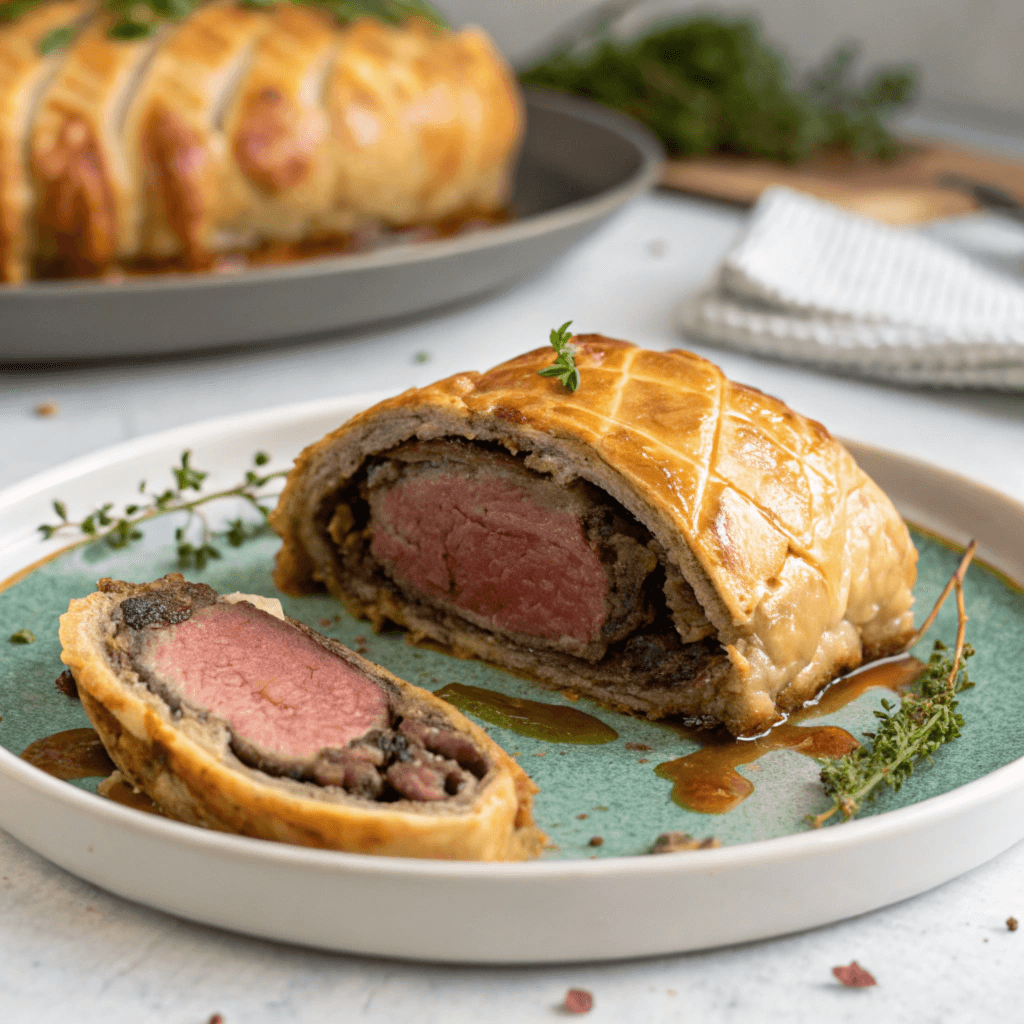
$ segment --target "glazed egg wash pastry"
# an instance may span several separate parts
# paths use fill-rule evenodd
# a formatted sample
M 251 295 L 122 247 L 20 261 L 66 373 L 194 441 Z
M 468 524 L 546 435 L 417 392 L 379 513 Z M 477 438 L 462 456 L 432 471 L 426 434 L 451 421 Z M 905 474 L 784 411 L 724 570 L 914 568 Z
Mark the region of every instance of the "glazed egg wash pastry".
M 391 4 L 214 0 L 167 5 L 145 0 L 134 7 L 107 0 L 0 0 L 0 281 L 17 282 L 36 276 L 94 276 L 120 269 L 206 269 L 223 253 L 251 253 L 265 246 L 341 244 L 363 229 L 402 228 L 495 213 L 505 208 L 522 127 L 521 102 L 514 77 L 484 33 L 474 28 L 454 33 L 412 13 L 426 8 L 414 0 L 395 0 Z M 364 9 L 393 12 L 393 23 L 356 15 Z M 179 20 L 166 20 L 168 7 L 192 12 Z M 341 7 L 355 20 L 334 17 Z
M 358 853 L 445 859 L 516 860 L 537 856 L 546 841 L 532 819 L 533 783 L 510 757 L 452 706 L 284 615 L 278 601 L 244 594 L 224 596 L 175 574 L 145 585 L 101 579 L 98 591 L 71 604 L 59 627 L 64 660 L 73 674 L 84 707 L 114 763 L 133 785 L 147 794 L 166 814 L 189 823 L 260 838 Z
M 651 719 L 680 714 L 708 726 L 722 722 L 736 735 L 757 735 L 846 670 L 901 649 L 913 632 L 912 607 L 917 555 L 904 524 L 888 499 L 825 428 L 757 390 L 730 382 L 714 364 L 685 351 L 654 352 L 595 334 L 572 339 L 581 381 L 576 392 L 537 372 L 553 363 L 551 348 L 533 351 L 482 373 L 463 373 L 385 401 L 358 415 L 300 454 L 271 521 L 283 539 L 274 580 L 287 593 L 326 587 L 356 615 L 395 622 L 453 648 Z

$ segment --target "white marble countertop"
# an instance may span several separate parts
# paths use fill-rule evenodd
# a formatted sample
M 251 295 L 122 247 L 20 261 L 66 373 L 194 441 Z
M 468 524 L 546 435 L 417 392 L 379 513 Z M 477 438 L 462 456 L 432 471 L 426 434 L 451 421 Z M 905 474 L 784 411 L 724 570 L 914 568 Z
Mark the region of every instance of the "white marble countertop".
M 1024 843 L 956 881 L 905 903 L 813 932 L 722 950 L 595 966 L 490 969 L 428 966 L 378 961 L 291 948 L 194 925 L 125 902 L 71 877 L 0 832 L 0 1020 L 14 1022 L 204 1024 L 218 1011 L 227 1024 L 285 1021 L 525 1022 L 560 1019 L 559 1005 L 569 987 L 587 987 L 594 995 L 593 1022 L 886 1021 L 926 1022 L 1020 1020 L 1019 990 L 1024 971 L 1024 932 L 1010 933 L 1004 923 L 1010 914 L 1024 919 Z M 461 370 L 484 367 L 545 341 L 549 328 L 571 317 L 575 326 L 662 348 L 678 345 L 672 326 L 674 304 L 702 282 L 743 223 L 743 212 L 699 200 L 659 194 L 639 201 L 544 276 L 481 304 L 401 326 L 357 332 L 336 340 L 144 362 L 45 368 L 0 367 L 0 482 L 3 486 L 93 449 L 141 434 L 220 415 L 305 399 L 416 385 Z M 847 437 L 897 450 L 962 473 L 1024 501 L 1024 396 L 896 388 L 701 348 L 734 378 L 773 393 Z M 1024 230 L 981 217 L 936 229 L 1004 265 L 1024 260 Z M 845 991 L 832 977 L 831 968 L 855 959 L 877 976 L 877 988 Z M 57 402 L 60 413 L 44 419 L 33 412 L 41 402 Z

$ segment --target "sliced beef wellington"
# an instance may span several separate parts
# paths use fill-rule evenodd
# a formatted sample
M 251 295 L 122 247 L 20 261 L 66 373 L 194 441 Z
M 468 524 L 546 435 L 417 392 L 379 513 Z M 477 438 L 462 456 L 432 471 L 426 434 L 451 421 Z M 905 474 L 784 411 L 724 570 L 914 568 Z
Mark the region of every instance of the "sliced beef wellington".
M 87 0 L 69 0 L 65 2 L 51 2 L 30 10 L 14 22 L 0 28 L 0 281 L 21 282 L 29 275 L 29 260 L 35 236 L 32 214 L 34 194 L 28 160 L 30 126 L 43 90 L 63 64 L 63 54 L 42 54 L 39 45 L 53 32 L 67 26 L 74 27 L 92 9 Z
M 123 124 L 127 110 L 151 57 L 162 40 L 160 35 L 139 40 L 110 39 L 108 32 L 116 16 L 104 14 L 94 17 L 70 44 L 59 69 L 41 99 L 31 124 L 30 149 L 35 192 L 34 226 L 37 235 L 34 250 L 35 276 L 91 276 L 105 273 L 116 264 L 120 256 L 134 251 L 141 187 L 124 144 Z
M 270 26 L 256 44 L 246 71 L 226 108 L 223 120 L 224 138 L 232 159 L 226 160 L 221 185 L 220 244 L 242 248 L 261 242 L 298 242 L 315 232 L 314 217 L 331 204 L 335 173 L 327 143 L 328 122 L 323 102 L 326 82 L 339 41 L 335 26 L 325 14 L 295 4 L 281 3 L 270 11 Z
M 498 211 L 507 201 L 514 156 L 522 122 L 521 101 L 514 81 L 487 36 L 479 29 L 465 29 L 455 34 L 440 31 L 421 21 L 411 21 L 400 30 L 366 17 L 355 22 L 339 34 L 339 49 L 326 83 L 326 104 L 331 125 L 330 138 L 336 171 L 334 200 L 322 219 L 323 228 L 336 230 L 376 222 L 396 227 L 435 222 L 454 215 Z
M 115 38 L 110 35 L 128 8 L 115 14 L 93 0 L 52 0 L 0 22 L 0 282 L 20 282 L 32 277 L 122 276 L 124 272 L 203 270 L 247 256 L 255 264 L 341 251 L 400 229 L 431 225 L 444 234 L 481 216 L 490 220 L 504 216 L 523 124 L 522 103 L 514 75 L 484 33 L 474 28 L 449 32 L 414 16 L 399 27 L 368 17 L 349 18 L 341 6 L 206 0 L 181 18 L 169 15 L 145 38 Z M 38 45 L 53 29 L 68 25 L 78 30 L 56 54 L 41 55 Z
M 285 616 L 278 601 L 240 593 L 224 596 L 175 574 L 145 585 L 101 579 L 97 593 L 73 602 L 61 620 L 62 657 L 73 673 L 85 709 L 119 771 L 169 815 L 194 824 L 255 837 L 359 853 L 446 859 L 515 860 L 536 856 L 545 842 L 530 813 L 535 787 L 520 767 L 482 731 L 446 702 L 403 681 L 332 640 Z
M 228 0 L 216 0 L 197 9 L 188 19 L 168 32 L 132 104 L 125 127 L 125 146 L 134 158 L 137 176 L 144 184 L 144 201 L 137 256 L 155 260 L 179 258 L 188 269 L 208 268 L 218 247 L 215 232 L 222 214 L 224 167 L 233 159 L 222 129 L 222 116 L 250 62 L 259 39 L 270 30 L 270 17 L 261 11 L 247 9 Z
M 537 372 L 554 360 L 550 347 L 529 353 L 484 373 L 461 374 L 379 403 L 301 453 L 271 521 L 283 539 L 274 580 L 286 593 L 326 586 L 356 615 L 395 622 L 455 649 L 650 718 L 681 715 L 707 725 L 723 723 L 736 735 L 753 735 L 769 727 L 847 669 L 900 649 L 912 633 L 916 553 L 905 526 L 887 498 L 821 425 L 798 415 L 774 398 L 727 380 L 718 368 L 690 352 L 652 352 L 596 334 L 572 339 L 583 382 L 575 393 Z

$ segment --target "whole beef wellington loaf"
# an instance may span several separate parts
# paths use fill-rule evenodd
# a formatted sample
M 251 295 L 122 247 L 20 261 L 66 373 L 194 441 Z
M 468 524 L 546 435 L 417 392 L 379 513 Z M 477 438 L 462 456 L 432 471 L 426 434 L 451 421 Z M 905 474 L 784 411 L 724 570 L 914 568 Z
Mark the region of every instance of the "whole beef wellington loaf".
M 551 348 L 533 351 L 484 373 L 466 373 L 405 393 L 363 412 L 300 454 L 271 520 L 283 539 L 274 580 L 287 593 L 324 585 L 358 615 L 391 620 L 455 649 L 650 718 L 679 714 L 707 725 L 723 723 L 736 735 L 755 735 L 807 700 L 843 671 L 900 649 L 913 632 L 912 597 L 917 555 L 904 524 L 887 498 L 821 425 L 799 416 L 773 397 L 727 380 L 717 367 L 690 352 L 654 352 L 597 335 L 578 335 L 572 341 L 582 382 L 577 392 L 537 372 L 553 363 Z
M 84 707 L 113 761 L 125 776 L 169 814 L 190 823 L 261 838 L 353 852 L 429 858 L 513 860 L 536 856 L 546 841 L 531 819 L 533 782 L 489 737 L 446 702 L 401 680 L 334 641 L 283 615 L 279 601 L 243 594 L 224 596 L 175 574 L 143 585 L 101 579 L 98 592 L 72 603 L 61 621 L 62 658 L 74 675 Z

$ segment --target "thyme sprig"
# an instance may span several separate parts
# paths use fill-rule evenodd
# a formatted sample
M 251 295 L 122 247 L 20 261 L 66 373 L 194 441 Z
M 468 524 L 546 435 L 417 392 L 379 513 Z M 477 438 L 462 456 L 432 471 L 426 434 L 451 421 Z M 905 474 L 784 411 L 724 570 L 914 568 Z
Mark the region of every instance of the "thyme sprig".
M 932 655 L 914 690 L 902 695 L 898 703 L 882 700 L 882 710 L 873 712 L 879 723 L 875 731 L 863 733 L 871 742 L 834 761 L 823 761 L 820 779 L 833 804 L 825 811 L 805 820 L 817 829 L 839 811 L 845 821 L 857 814 L 865 801 L 873 798 L 883 784 L 897 792 L 917 766 L 930 761 L 936 750 L 960 736 L 965 720 L 958 710 L 957 694 L 976 685 L 969 679 L 965 663 L 975 652 L 965 643 L 966 615 L 963 592 L 963 578 L 976 550 L 976 542 L 971 541 L 960 563 L 927 619 L 908 644 L 907 649 L 917 642 L 931 625 L 950 592 L 955 591 L 958 614 L 956 645 L 952 657 L 945 654 L 946 646 L 937 639 Z
M 571 344 L 572 333 L 568 329 L 572 323 L 571 319 L 556 329 L 551 330 L 549 340 L 557 355 L 555 362 L 542 370 L 538 371 L 538 375 L 545 377 L 557 377 L 564 387 L 574 392 L 579 388 L 581 381 L 579 371 L 575 364 L 575 350 Z
M 207 0 L 105 0 L 101 9 L 115 17 L 106 33 L 111 39 L 134 40 L 150 36 L 165 23 L 184 20 Z M 438 27 L 446 26 L 445 18 L 426 0 L 291 0 L 302 5 L 321 9 L 343 24 L 363 17 L 373 17 L 389 24 L 401 24 L 411 17 L 418 17 Z M 45 57 L 58 52 L 76 39 L 80 26 L 78 21 L 52 29 L 37 42 L 37 51 Z M 43 4 L 48 0 L 9 0 L 0 4 L 0 24 L 10 23 Z M 256 9 L 270 9 L 285 0 L 239 0 L 240 6 Z
M 186 516 L 185 522 L 175 530 L 175 544 L 179 567 L 203 569 L 210 560 L 221 558 L 221 552 L 214 542 L 225 541 L 235 548 L 266 530 L 272 502 L 278 497 L 263 490 L 271 481 L 286 475 L 286 471 L 259 472 L 271 459 L 265 452 L 256 452 L 241 484 L 192 498 L 187 492 L 200 492 L 209 473 L 192 466 L 190 450 L 181 454 L 179 465 L 171 468 L 173 485 L 157 493 L 149 492 L 146 480 L 138 484 L 139 502 L 126 504 L 118 514 L 112 501 L 103 504 L 78 521 L 69 520 L 65 502 L 53 500 L 53 508 L 60 521 L 55 524 L 42 524 L 36 529 L 47 539 L 64 532 L 78 532 L 83 537 L 68 549 L 99 544 L 114 550 L 124 549 L 144 537 L 140 524 L 165 515 L 182 514 Z M 232 498 L 246 500 L 258 514 L 258 519 L 248 521 L 240 517 L 228 520 L 224 530 L 214 530 L 201 508 L 213 502 Z

